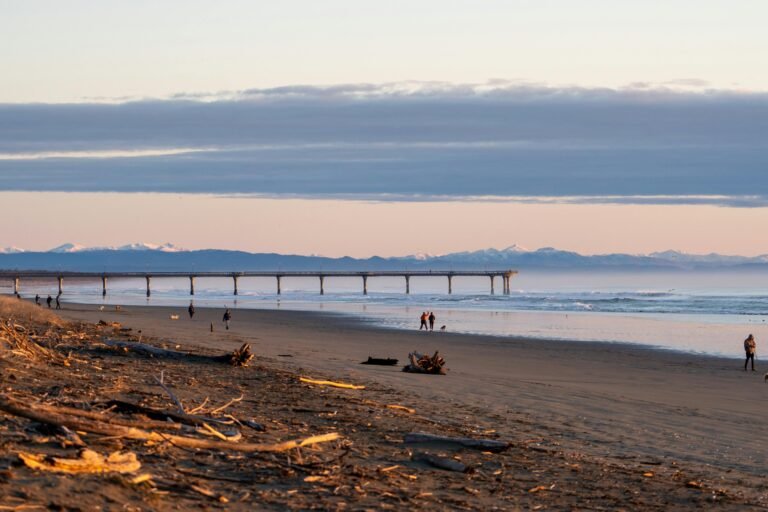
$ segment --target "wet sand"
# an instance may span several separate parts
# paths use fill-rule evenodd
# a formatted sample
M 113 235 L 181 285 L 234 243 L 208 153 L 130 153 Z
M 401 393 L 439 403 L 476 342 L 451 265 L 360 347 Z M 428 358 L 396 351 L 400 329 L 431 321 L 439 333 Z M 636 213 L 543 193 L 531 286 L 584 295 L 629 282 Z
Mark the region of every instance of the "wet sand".
M 177 344 L 231 350 L 246 341 L 251 342 L 255 353 L 293 370 L 299 368 L 357 382 L 381 384 L 450 407 L 453 403 L 470 412 L 463 421 L 493 423 L 502 437 L 517 440 L 524 436 L 539 435 L 542 444 L 589 455 L 661 465 L 686 464 L 708 472 L 714 481 L 725 476 L 744 485 L 747 492 L 761 494 L 760 481 L 768 453 L 768 444 L 762 432 L 768 418 L 768 386 L 763 377 L 768 365 L 758 360 L 758 372 L 743 372 L 741 361 L 655 350 L 620 344 L 531 340 L 376 328 L 348 316 L 286 311 L 234 310 L 231 330 L 225 331 L 221 321 L 222 311 L 199 308 L 191 321 L 184 308 L 127 306 L 120 311 L 98 311 L 97 306 L 65 304 L 62 316 L 72 319 L 116 321 L 154 338 L 167 339 Z M 394 367 L 360 365 L 368 356 L 395 357 L 403 363 L 412 349 L 429 353 L 438 350 L 447 359 L 448 376 L 409 375 Z M 169 320 L 169 314 L 180 314 L 180 320 Z M 733 340 L 736 354 L 742 340 Z

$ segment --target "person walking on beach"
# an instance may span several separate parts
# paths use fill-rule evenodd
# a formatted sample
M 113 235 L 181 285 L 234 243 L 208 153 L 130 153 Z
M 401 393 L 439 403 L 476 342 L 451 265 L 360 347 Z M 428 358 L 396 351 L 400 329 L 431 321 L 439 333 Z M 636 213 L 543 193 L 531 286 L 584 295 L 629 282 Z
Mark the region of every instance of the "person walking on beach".
M 190 319 L 192 319 L 195 313 L 195 309 L 193 303 L 194 302 L 190 302 L 188 309 L 188 311 Z
M 35 299 L 35 304 L 39 306 L 41 305 L 40 301 L 40 297 L 39 294 L 36 294 Z
M 744 340 L 744 346 L 746 357 L 744 367 L 744 371 L 747 371 L 748 364 L 751 359 L 751 370 L 756 372 L 755 367 L 754 359 L 756 351 L 756 343 L 752 334 L 748 334 L 750 335 Z
M 47 306 L 50 310 L 53 299 L 49 294 L 46 300 Z
M 430 312 L 428 317 L 429 323 L 429 330 L 432 331 L 434 330 L 434 325 L 436 318 L 433 312 Z
M 59 310 L 61 309 L 61 305 L 60 300 L 61 293 L 58 293 L 55 300 L 56 306 L 55 310 Z
M 423 312 L 420 318 L 420 326 L 419 330 L 421 331 L 423 327 L 423 329 L 428 330 L 427 322 L 428 316 L 427 312 Z
M 231 313 L 229 308 L 227 308 L 223 316 L 223 322 L 224 320 L 226 330 L 229 330 L 229 323 L 231 319 Z

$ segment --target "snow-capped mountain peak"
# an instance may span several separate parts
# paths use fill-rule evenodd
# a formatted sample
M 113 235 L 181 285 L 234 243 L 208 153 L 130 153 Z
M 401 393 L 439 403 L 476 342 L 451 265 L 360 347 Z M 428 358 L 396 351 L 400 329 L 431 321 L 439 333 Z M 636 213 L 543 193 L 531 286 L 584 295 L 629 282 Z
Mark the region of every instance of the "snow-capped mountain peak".
M 525 253 L 530 252 L 530 250 L 524 247 L 520 246 L 516 244 L 513 244 L 503 249 L 501 252 L 512 253 Z
M 127 251 L 150 251 L 173 252 L 180 252 L 184 250 L 170 243 L 161 244 L 143 243 L 133 243 L 118 247 L 114 250 Z
M 128 244 L 117 247 L 113 246 L 103 247 L 87 247 L 79 244 L 71 243 L 66 243 L 47 251 L 51 253 L 75 253 L 101 251 L 149 251 L 172 252 L 181 252 L 185 250 L 170 243 L 161 244 L 143 243 L 136 243 Z
M 25 250 L 14 246 L 9 246 L 11 247 L 0 248 L 0 254 L 14 254 L 26 252 Z
M 86 249 L 84 246 L 78 244 L 70 243 L 66 243 L 51 249 L 47 252 L 54 253 L 71 253 L 80 252 Z

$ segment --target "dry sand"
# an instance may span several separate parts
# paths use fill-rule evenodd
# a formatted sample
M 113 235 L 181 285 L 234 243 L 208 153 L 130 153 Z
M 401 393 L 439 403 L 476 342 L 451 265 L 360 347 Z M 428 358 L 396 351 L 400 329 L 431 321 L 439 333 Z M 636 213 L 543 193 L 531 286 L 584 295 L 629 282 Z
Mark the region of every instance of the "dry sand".
M 454 407 L 466 424 L 494 425 L 500 437 L 516 441 L 537 438 L 539 446 L 671 469 L 680 464 L 703 471 L 711 481 L 734 486 L 758 502 L 766 503 L 766 491 L 760 482 L 768 453 L 764 427 L 768 419 L 768 384 L 762 379 L 768 365 L 758 360 L 758 372 L 743 372 L 741 361 L 640 348 L 632 345 L 516 339 L 445 333 L 408 332 L 376 328 L 346 316 L 287 311 L 235 310 L 231 330 L 225 332 L 221 319 L 222 311 L 199 308 L 192 321 L 183 308 L 147 307 L 124 307 L 122 311 L 98 311 L 95 306 L 66 305 L 62 315 L 71 319 L 116 321 L 154 337 L 186 345 L 232 350 L 245 341 L 252 342 L 255 353 L 289 369 L 300 368 L 348 380 L 391 387 L 408 396 L 441 404 L 447 410 Z M 400 368 L 359 365 L 369 356 L 404 358 L 413 350 L 430 353 L 437 349 L 445 357 L 449 371 L 447 376 L 429 376 L 401 373 Z M 732 340 L 737 354 L 742 340 Z M 169 314 L 180 314 L 180 320 L 169 320 Z

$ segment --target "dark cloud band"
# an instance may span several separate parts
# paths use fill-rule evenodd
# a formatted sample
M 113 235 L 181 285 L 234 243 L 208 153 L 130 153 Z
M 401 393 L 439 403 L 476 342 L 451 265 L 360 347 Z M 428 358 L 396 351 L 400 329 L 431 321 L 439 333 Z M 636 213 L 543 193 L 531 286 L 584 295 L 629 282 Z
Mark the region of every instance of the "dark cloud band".
M 208 101 L 193 101 L 188 93 L 177 98 L 110 104 L 40 104 L 0 105 L 0 190 L 137 191 L 286 194 L 465 197 L 470 196 L 534 196 L 589 197 L 688 196 L 733 197 L 733 204 L 754 205 L 753 199 L 768 195 L 768 95 L 718 91 L 686 92 L 637 86 L 626 90 L 564 89 L 504 83 L 485 87 L 436 84 L 415 89 L 400 84 L 321 87 L 299 86 L 200 96 Z

